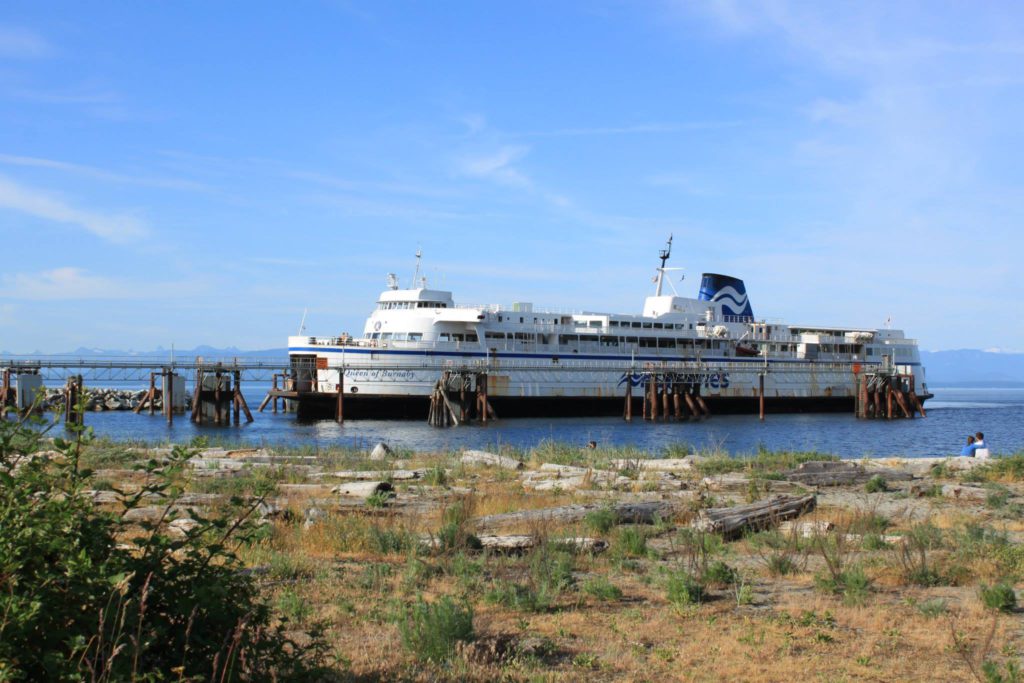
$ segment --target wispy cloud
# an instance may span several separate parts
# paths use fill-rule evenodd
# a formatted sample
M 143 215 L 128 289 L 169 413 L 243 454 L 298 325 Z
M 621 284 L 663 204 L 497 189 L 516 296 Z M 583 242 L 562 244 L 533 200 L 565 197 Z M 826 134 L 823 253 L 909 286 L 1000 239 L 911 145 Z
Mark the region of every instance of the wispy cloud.
M 747 125 L 749 121 L 737 120 L 724 120 L 722 121 L 704 121 L 669 123 L 644 123 L 620 126 L 579 127 L 559 128 L 546 131 L 530 131 L 518 133 L 520 137 L 567 137 L 590 136 L 634 135 L 673 133 L 702 130 L 732 128 Z
M 285 170 L 285 175 L 297 179 L 350 192 L 378 193 L 427 197 L 449 197 L 457 194 L 455 190 L 421 184 L 379 181 L 355 180 L 322 173 L 300 170 Z
M 205 185 L 194 181 L 172 178 L 151 177 L 112 172 L 91 166 L 49 159 L 6 154 L 0 152 L 0 164 L 25 167 L 43 168 L 93 178 L 99 180 L 117 183 L 172 189 L 195 191 L 205 191 L 210 189 Z
M 125 214 L 110 214 L 73 206 L 61 198 L 46 192 L 22 185 L 0 175 L 0 209 L 4 208 L 38 218 L 75 226 L 102 238 L 114 242 L 128 242 L 147 234 L 148 230 L 143 222 L 137 217 Z
M 17 273 L 0 276 L 0 299 L 34 301 L 109 300 L 143 300 L 147 301 L 195 296 L 210 289 L 210 283 L 201 278 L 192 278 L 182 281 L 138 281 L 95 274 L 79 267 L 66 266 L 32 273 Z
M 25 28 L 9 26 L 0 26 L 0 57 L 5 57 L 21 59 L 32 59 L 50 56 L 53 52 L 52 46 L 44 39 L 36 33 Z
M 492 181 L 505 185 L 523 188 L 532 186 L 532 181 L 528 176 L 513 165 L 529 153 L 529 147 L 523 146 L 504 145 L 497 150 L 487 154 L 464 157 L 460 162 L 460 169 L 463 174 L 468 176 Z

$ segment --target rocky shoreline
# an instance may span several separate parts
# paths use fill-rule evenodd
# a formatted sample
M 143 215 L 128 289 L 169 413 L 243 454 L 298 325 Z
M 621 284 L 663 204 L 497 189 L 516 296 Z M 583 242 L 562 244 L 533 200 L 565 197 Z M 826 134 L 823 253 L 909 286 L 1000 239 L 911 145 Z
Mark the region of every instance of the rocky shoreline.
M 138 407 L 148 392 L 147 390 L 129 390 L 109 388 L 105 389 L 88 388 L 86 397 L 85 410 L 90 412 L 120 411 L 133 410 Z M 63 388 L 47 388 L 39 406 L 43 411 L 63 408 L 65 400 L 65 393 Z M 161 411 L 163 407 L 162 397 L 158 394 L 153 404 L 156 411 Z M 191 397 L 186 395 L 186 409 L 191 407 Z

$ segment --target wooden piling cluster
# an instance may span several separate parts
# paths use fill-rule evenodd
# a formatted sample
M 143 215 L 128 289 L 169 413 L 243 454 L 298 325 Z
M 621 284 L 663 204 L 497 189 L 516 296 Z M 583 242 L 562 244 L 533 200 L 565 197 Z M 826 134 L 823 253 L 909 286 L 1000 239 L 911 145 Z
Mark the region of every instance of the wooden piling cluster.
M 5 406 L 14 405 L 15 401 L 14 390 L 11 384 L 11 380 L 12 374 L 10 368 L 3 368 L 0 372 L 0 414 Z
M 295 392 L 295 380 L 288 371 L 280 373 L 273 373 L 272 378 L 272 386 L 258 408 L 257 412 L 263 412 L 267 405 L 271 405 L 273 414 L 279 413 L 279 400 L 280 402 L 280 411 L 288 413 L 290 408 L 288 399 L 281 396 L 281 393 Z M 343 422 L 343 398 L 339 396 L 336 411 L 336 421 Z M 342 375 L 339 379 L 338 390 L 343 390 L 344 379 Z
M 710 416 L 710 411 L 701 394 L 701 382 L 699 377 L 676 373 L 646 370 L 641 373 L 627 373 L 625 384 L 624 420 L 631 423 L 633 416 L 633 387 L 635 382 L 638 388 L 642 388 L 642 415 L 644 420 L 651 421 L 675 419 L 675 420 L 702 419 Z
M 84 391 L 82 374 L 67 378 L 67 380 L 64 391 L 64 419 L 66 425 L 75 425 L 80 426 L 84 424 L 84 414 L 83 395 Z
M 882 371 L 875 373 L 865 373 L 857 375 L 856 417 L 863 419 L 877 419 L 912 418 L 919 412 L 923 418 L 927 415 L 915 389 L 915 379 L 913 375 Z
M 446 370 L 435 384 L 431 395 L 427 423 L 432 426 L 439 427 L 457 426 L 478 418 L 482 425 L 487 423 L 488 419 L 498 419 L 495 411 L 488 398 L 488 374 L 484 372 L 473 372 L 457 370 Z
M 208 406 L 212 408 L 213 417 L 212 421 L 214 425 L 229 425 L 233 416 L 234 424 L 240 424 L 240 414 L 244 411 L 246 422 L 252 422 L 253 418 L 241 391 L 241 371 L 232 370 L 216 365 L 208 368 L 202 367 L 197 369 L 192 405 L 191 420 L 196 424 L 203 424 L 204 416 L 204 407 Z M 207 388 L 206 379 L 213 376 L 213 388 Z M 164 405 L 171 403 L 169 398 Z

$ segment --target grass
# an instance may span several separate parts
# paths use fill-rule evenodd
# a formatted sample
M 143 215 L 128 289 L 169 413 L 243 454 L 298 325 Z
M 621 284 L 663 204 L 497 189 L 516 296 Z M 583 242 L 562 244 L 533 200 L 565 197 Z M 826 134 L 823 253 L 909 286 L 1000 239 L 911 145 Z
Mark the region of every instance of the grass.
M 865 492 L 870 494 L 873 493 L 883 493 L 888 491 L 889 489 L 888 485 L 885 479 L 879 475 L 873 475 L 865 484 Z
M 773 451 L 761 450 L 756 453 L 746 456 L 731 457 L 727 455 L 716 453 L 697 463 L 696 469 L 704 476 L 737 472 L 760 473 L 771 473 L 793 469 L 803 463 L 813 461 L 839 461 L 838 456 L 811 451 L 807 452 Z
M 669 575 L 666 585 L 666 596 L 669 602 L 678 607 L 685 607 L 700 604 L 707 597 L 705 584 L 687 570 L 677 570 Z
M 982 603 L 987 609 L 1009 613 L 1015 610 L 1017 603 L 1016 595 L 1012 585 L 1006 582 L 1000 582 L 991 586 L 982 584 L 979 589 L 979 596 Z
M 621 599 L 623 593 L 618 587 L 611 583 L 607 577 L 597 576 L 589 579 L 581 585 L 582 592 L 600 601 L 613 601 Z
M 403 611 L 399 621 L 399 629 L 403 646 L 418 660 L 437 663 L 449 660 L 454 655 L 457 642 L 469 642 L 474 638 L 473 609 L 468 604 L 458 602 L 449 596 L 444 596 L 432 603 L 427 602 L 421 597 Z

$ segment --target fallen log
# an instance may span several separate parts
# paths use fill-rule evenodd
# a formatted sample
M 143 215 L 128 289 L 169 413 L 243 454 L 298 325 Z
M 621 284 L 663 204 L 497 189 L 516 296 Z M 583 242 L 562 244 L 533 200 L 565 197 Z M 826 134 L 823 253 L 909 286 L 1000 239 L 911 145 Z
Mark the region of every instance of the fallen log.
M 422 478 L 427 470 L 422 469 L 408 470 L 397 469 L 393 470 L 389 469 L 383 469 L 381 470 L 359 470 L 339 471 L 318 473 L 311 476 L 319 478 L 330 477 L 341 479 L 364 481 L 379 480 L 412 480 Z
M 360 481 L 342 484 L 331 489 L 331 492 L 344 497 L 357 498 L 365 500 L 376 494 L 393 492 L 393 488 L 391 484 L 385 481 Z
M 501 526 L 546 523 L 570 524 L 581 521 L 590 513 L 606 507 L 598 504 L 574 504 L 559 507 L 519 511 L 478 517 L 474 522 L 477 528 L 484 529 Z M 608 507 L 614 515 L 615 524 L 653 524 L 656 519 L 667 519 L 675 513 L 676 508 L 670 501 L 652 501 L 650 502 L 621 502 Z
M 545 540 L 535 535 L 485 535 L 477 537 L 483 548 L 495 552 L 514 553 L 526 551 L 541 545 Z M 562 547 L 577 552 L 588 552 L 596 554 L 602 552 L 608 548 L 608 542 L 600 539 L 585 537 L 570 537 L 568 538 L 555 538 L 546 540 L 549 545 Z
M 865 483 L 874 476 L 878 476 L 888 481 L 905 481 L 915 478 L 911 473 L 898 470 L 883 470 L 869 471 L 857 463 L 845 461 L 809 461 L 801 464 L 783 475 L 786 481 L 802 484 L 808 486 L 829 486 L 856 485 Z
M 461 463 L 468 465 L 480 465 L 496 467 L 503 469 L 516 470 L 520 470 L 524 468 L 524 464 L 520 461 L 514 458 L 478 450 L 467 450 L 461 457 Z
M 702 460 L 701 456 L 687 456 L 683 458 L 626 459 L 618 459 L 610 461 L 609 465 L 612 469 L 623 470 L 646 470 L 670 472 L 677 471 L 689 471 L 694 469 Z
M 813 510 L 816 504 L 816 497 L 812 495 L 798 497 L 781 496 L 747 505 L 724 508 L 712 508 L 701 511 L 691 523 L 691 527 L 700 530 L 720 534 L 726 538 L 735 538 L 748 529 L 754 530 L 768 528 L 783 520 L 795 518 L 806 512 Z

